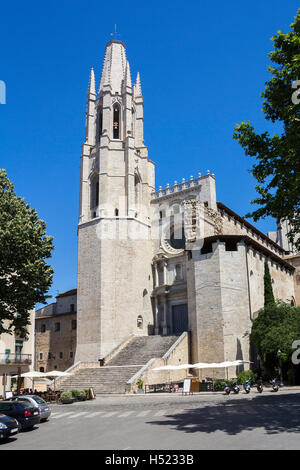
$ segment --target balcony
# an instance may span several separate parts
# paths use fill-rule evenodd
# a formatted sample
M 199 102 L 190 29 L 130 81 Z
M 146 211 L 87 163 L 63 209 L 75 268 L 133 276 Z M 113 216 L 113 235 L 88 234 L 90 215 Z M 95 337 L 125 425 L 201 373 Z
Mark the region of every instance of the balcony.
M 0 354 L 0 365 L 11 365 L 15 364 L 22 365 L 30 365 L 32 362 L 32 355 L 30 354 L 15 354 L 11 353 L 7 354 L 8 353 L 4 353 Z

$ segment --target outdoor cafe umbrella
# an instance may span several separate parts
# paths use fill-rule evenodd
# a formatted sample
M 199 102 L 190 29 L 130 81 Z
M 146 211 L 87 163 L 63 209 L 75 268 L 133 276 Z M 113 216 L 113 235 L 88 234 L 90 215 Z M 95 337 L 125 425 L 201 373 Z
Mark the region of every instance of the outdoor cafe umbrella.
M 182 364 L 180 365 L 169 365 L 158 367 L 153 369 L 154 371 L 158 371 L 169 370 L 169 371 L 174 370 L 181 370 L 186 369 L 186 370 L 194 366 L 190 364 Z M 169 375 L 169 382 L 170 380 L 170 373 Z
M 204 363 L 188 364 L 184 364 L 176 366 L 174 365 L 170 365 L 158 367 L 153 369 L 154 371 L 167 370 L 177 370 L 193 368 L 196 369 L 204 369 L 208 368 L 211 369 L 222 368 L 226 368 L 227 376 L 228 374 L 228 367 L 237 366 L 241 365 L 245 363 L 250 363 L 250 361 L 238 360 L 234 360 L 236 361 L 226 361 L 219 363 Z
M 70 375 L 70 373 L 65 372 L 56 370 L 52 370 L 54 371 L 47 372 L 43 374 L 44 377 L 48 377 L 53 378 L 54 390 L 55 392 L 55 381 L 57 378 L 64 377 Z
M 234 361 L 226 361 L 219 363 L 197 363 L 192 366 L 192 368 L 199 369 L 203 369 L 207 368 L 212 369 L 220 368 L 224 368 L 226 369 L 227 379 L 228 377 L 228 367 L 238 366 L 246 363 L 250 363 L 250 361 L 240 360 L 236 360 Z
M 32 379 L 32 389 L 34 392 L 34 380 L 37 378 L 44 378 L 45 376 L 45 374 L 41 372 L 35 371 L 28 371 L 30 372 L 26 372 L 22 374 L 21 373 L 20 377 L 25 378 L 29 378 Z M 14 378 L 18 378 L 19 377 L 18 375 L 16 375 L 12 377 Z
M 169 370 L 177 370 L 188 369 L 193 367 L 193 365 L 189 364 L 183 364 L 181 365 L 169 365 L 158 367 L 153 369 L 154 371 Z

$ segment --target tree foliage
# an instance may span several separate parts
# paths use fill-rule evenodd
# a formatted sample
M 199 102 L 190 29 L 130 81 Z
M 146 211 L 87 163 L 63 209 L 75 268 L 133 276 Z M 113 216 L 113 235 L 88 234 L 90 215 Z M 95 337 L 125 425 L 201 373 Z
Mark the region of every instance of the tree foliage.
M 275 304 L 275 301 L 272 286 L 272 281 L 269 269 L 268 263 L 265 259 L 264 266 L 264 306 L 273 305 Z
M 258 135 L 248 121 L 235 126 L 235 132 L 233 136 L 245 150 L 245 154 L 256 159 L 251 171 L 258 183 L 256 187 L 259 197 L 251 202 L 261 207 L 246 216 L 251 217 L 256 221 L 269 215 L 279 220 L 287 220 L 291 228 L 288 234 L 288 238 L 299 251 L 300 247 L 300 207 L 299 203 L 300 197 L 300 78 L 300 9 L 291 26 L 291 31 L 286 33 L 279 31 L 271 38 L 274 44 L 274 49 L 269 55 L 273 64 L 269 69 L 272 76 L 271 80 L 266 83 L 265 91 L 260 95 L 264 98 L 262 111 L 268 121 L 282 123 L 282 135 L 275 134 L 271 137 L 267 131 Z
M 250 338 L 251 343 L 256 346 L 261 357 L 265 364 L 271 366 L 277 363 L 277 353 L 280 348 L 282 354 L 282 358 L 290 359 L 293 352 L 292 345 L 294 341 L 300 339 L 300 307 L 295 307 L 282 302 L 278 302 L 275 304 L 269 304 L 260 311 L 257 318 L 253 322 Z
M 49 258 L 53 249 L 52 237 L 46 235 L 46 225 L 44 221 L 39 219 L 37 213 L 20 197 L 15 194 L 13 184 L 8 178 L 5 171 L 0 169 L 0 333 L 15 333 L 21 337 L 27 337 L 27 327 L 29 323 L 30 311 L 34 308 L 36 303 L 44 303 L 49 298 L 46 294 L 52 283 L 53 269 L 45 263 L 45 259 Z

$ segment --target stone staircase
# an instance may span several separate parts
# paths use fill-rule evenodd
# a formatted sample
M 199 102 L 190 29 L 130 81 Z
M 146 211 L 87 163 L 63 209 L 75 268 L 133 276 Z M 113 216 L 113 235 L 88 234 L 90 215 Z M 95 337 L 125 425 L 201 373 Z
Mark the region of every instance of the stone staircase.
M 103 367 L 95 367 L 81 368 L 61 382 L 59 386 L 60 390 L 86 389 L 91 387 L 95 390 L 96 394 L 102 394 L 111 393 L 121 394 L 126 392 L 126 385 L 129 379 L 139 371 L 150 359 L 163 357 L 166 352 L 168 351 L 178 338 L 177 336 L 156 336 L 141 336 L 135 337 Z
M 151 336 L 139 336 L 135 337 L 115 356 L 106 365 L 113 366 L 136 365 L 145 365 L 151 358 L 160 358 L 168 351 L 178 338 L 177 336 L 164 336 L 155 335 Z
M 103 366 L 105 367 L 79 369 L 79 370 L 69 377 L 60 385 L 60 389 L 63 390 L 86 389 L 91 387 L 95 390 L 96 394 L 115 393 L 120 394 L 125 393 L 127 381 L 140 369 L 140 366 L 122 367 L 109 367 Z

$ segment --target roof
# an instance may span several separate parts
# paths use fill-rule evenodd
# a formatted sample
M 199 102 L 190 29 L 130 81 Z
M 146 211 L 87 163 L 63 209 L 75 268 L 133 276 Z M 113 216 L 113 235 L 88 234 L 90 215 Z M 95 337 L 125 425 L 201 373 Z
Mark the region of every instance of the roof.
M 77 288 L 73 288 L 75 289 L 68 290 L 61 293 L 56 296 L 56 298 L 61 297 L 65 297 L 75 295 L 77 295 Z
M 122 85 L 125 78 L 127 62 L 125 46 L 121 41 L 115 40 L 110 40 L 106 45 L 105 57 L 104 58 L 100 83 L 99 92 L 103 90 L 104 87 L 110 85 L 112 93 L 121 93 L 122 89 Z
M 246 245 L 250 246 L 259 252 L 263 253 L 266 257 L 282 265 L 287 269 L 292 272 L 296 271 L 294 267 L 284 259 L 277 255 L 272 251 L 250 237 L 245 235 L 215 235 L 208 237 L 204 238 L 204 243 L 213 243 L 218 241 L 223 242 L 229 241 L 238 242 L 243 241 Z
M 229 208 L 222 203 L 221 202 L 217 202 L 217 206 L 219 209 L 224 211 L 234 218 L 261 237 L 263 239 L 269 244 L 273 246 L 277 250 L 281 251 L 283 256 L 284 255 L 289 254 L 282 247 L 275 242 L 262 232 L 257 229 L 256 227 L 249 223 L 249 222 Z

